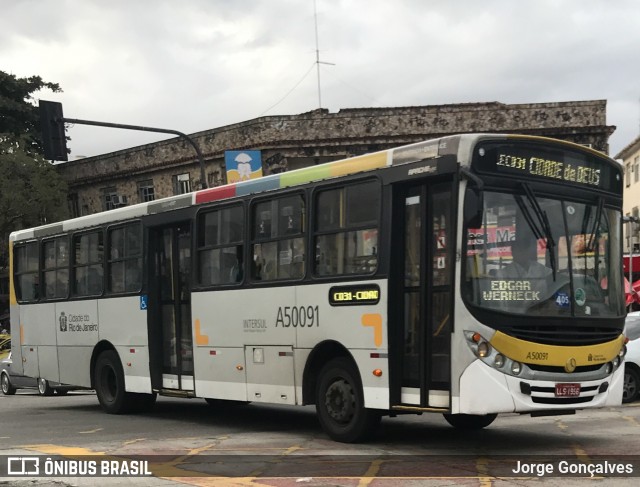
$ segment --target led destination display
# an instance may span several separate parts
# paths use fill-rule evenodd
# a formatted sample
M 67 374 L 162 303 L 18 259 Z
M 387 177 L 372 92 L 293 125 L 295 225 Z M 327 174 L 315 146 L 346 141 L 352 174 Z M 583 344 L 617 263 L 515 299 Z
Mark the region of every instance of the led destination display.
M 599 157 L 594 151 L 567 150 L 567 147 L 561 147 L 557 150 L 549 149 L 548 145 L 544 147 L 531 143 L 518 143 L 518 141 L 512 141 L 503 143 L 495 142 L 481 144 L 476 148 L 472 165 L 479 173 L 509 173 L 524 179 L 542 179 L 584 187 L 601 189 L 610 192 L 620 192 L 622 183 L 621 169 L 603 155 Z

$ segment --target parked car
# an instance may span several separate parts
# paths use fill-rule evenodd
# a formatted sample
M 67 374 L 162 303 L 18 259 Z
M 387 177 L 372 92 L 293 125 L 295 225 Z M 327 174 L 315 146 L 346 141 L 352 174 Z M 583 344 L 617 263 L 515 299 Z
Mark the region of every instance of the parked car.
M 14 373 L 11 369 L 12 361 L 10 351 L 8 357 L 1 360 L 0 375 L 0 389 L 4 395 L 14 395 L 17 389 L 37 389 L 39 394 L 43 396 L 51 396 L 55 393 L 59 395 L 64 395 L 70 390 L 79 389 L 78 387 L 65 385 L 49 381 L 42 378 L 34 378 L 28 377 Z
M 628 403 L 637 400 L 640 396 L 640 312 L 632 312 L 627 315 L 625 326 L 625 336 L 630 339 L 627 345 L 627 353 L 625 359 L 625 370 L 623 396 L 623 402 Z

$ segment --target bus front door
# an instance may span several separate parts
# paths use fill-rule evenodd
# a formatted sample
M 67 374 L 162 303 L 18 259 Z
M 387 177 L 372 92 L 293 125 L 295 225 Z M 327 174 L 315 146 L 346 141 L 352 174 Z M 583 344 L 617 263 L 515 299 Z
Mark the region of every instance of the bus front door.
M 149 301 L 148 305 L 152 371 L 152 381 L 154 388 L 179 391 L 194 391 L 193 343 L 191 321 L 191 230 L 189 222 L 182 222 L 150 230 L 150 246 Z
M 392 252 L 391 273 L 392 284 L 389 288 L 395 290 L 393 314 L 390 324 L 392 355 L 393 383 L 391 399 L 392 406 L 444 410 L 449 407 L 451 386 L 450 365 L 452 294 L 454 255 L 452 216 L 453 202 L 451 181 L 399 187 L 394 191 L 394 248 Z

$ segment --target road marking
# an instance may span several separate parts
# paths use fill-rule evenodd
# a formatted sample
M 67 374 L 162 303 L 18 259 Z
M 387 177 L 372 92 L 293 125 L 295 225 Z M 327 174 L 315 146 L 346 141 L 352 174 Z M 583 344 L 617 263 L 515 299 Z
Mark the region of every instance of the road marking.
M 123 442 L 124 447 L 125 446 L 130 445 L 135 443 L 144 441 L 147 439 L 145 438 L 140 438 L 136 439 L 130 440 Z
M 568 426 L 564 424 L 561 420 L 557 419 L 555 421 L 557 427 L 563 431 L 567 430 L 568 428 Z
M 483 457 L 479 457 L 476 461 L 476 469 L 479 475 L 480 485 L 482 487 L 491 487 L 493 484 L 488 472 L 488 468 L 489 460 Z
M 48 444 L 38 444 L 34 445 L 24 445 L 24 448 L 50 455 L 75 456 L 89 455 L 96 456 L 105 456 L 106 452 L 99 452 L 79 447 L 72 447 L 60 445 Z
M 81 434 L 92 434 L 103 430 L 105 428 L 96 428 L 96 429 L 85 431 L 81 431 L 77 433 Z
M 365 487 L 369 485 L 376 477 L 379 471 L 381 466 L 385 461 L 378 459 L 372 462 L 362 478 L 360 480 L 357 487 Z

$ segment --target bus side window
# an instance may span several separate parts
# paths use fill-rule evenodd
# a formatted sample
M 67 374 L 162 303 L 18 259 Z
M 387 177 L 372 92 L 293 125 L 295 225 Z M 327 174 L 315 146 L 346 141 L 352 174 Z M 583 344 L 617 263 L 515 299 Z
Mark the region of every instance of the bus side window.
M 240 283 L 243 278 L 242 264 L 244 248 L 243 244 L 244 234 L 244 209 L 242 205 L 233 206 L 214 210 L 199 214 L 197 228 L 198 233 L 197 237 L 198 283 L 204 286 L 217 285 L 226 285 Z
M 341 188 L 331 189 L 319 192 L 316 197 L 314 209 L 315 219 L 314 239 L 315 243 L 314 273 L 319 276 L 326 276 L 374 273 L 377 268 L 378 228 L 380 205 L 380 187 L 378 181 L 369 181 L 364 183 L 354 184 Z
M 252 248 L 253 260 L 250 279 L 257 280 L 301 279 L 304 275 L 305 249 L 305 202 L 301 193 L 270 200 L 263 200 L 254 205 L 252 209 Z
M 142 282 L 142 266 L 141 225 L 137 222 L 108 230 L 109 259 L 107 269 L 107 291 L 111 293 L 136 292 L 140 290 Z

